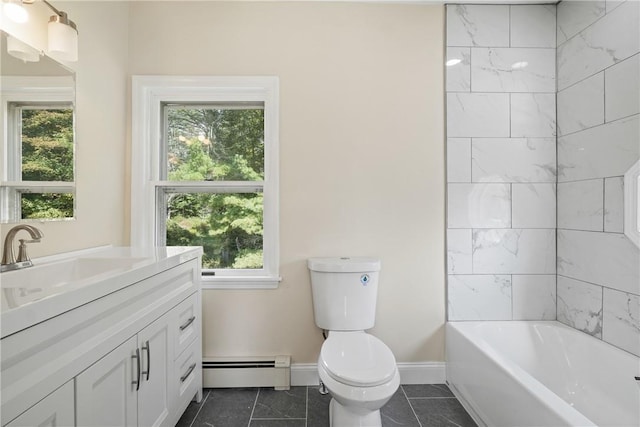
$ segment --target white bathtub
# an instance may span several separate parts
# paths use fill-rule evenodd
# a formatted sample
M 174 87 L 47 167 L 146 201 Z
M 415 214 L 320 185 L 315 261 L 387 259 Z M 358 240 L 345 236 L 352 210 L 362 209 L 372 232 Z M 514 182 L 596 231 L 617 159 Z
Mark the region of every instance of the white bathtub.
M 480 425 L 512 427 L 518 426 L 553 427 L 567 426 L 640 427 L 640 383 L 633 378 L 640 375 L 640 358 L 557 322 L 514 322 L 449 322 L 446 329 L 447 381 L 454 392 Z

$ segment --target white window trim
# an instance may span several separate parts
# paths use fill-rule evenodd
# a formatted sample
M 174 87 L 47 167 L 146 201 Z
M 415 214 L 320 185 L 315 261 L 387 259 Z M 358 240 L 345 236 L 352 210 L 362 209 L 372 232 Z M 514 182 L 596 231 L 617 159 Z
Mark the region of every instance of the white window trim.
M 203 289 L 254 289 L 277 288 L 279 280 L 279 230 L 278 136 L 279 132 L 279 81 L 277 77 L 267 76 L 236 77 L 200 76 L 140 76 L 132 76 L 132 140 L 131 163 L 131 246 L 156 247 L 156 194 L 158 189 L 168 186 L 190 188 L 198 187 L 197 183 L 160 181 L 160 173 L 162 104 L 169 102 L 200 102 L 205 103 L 243 101 L 264 103 L 265 142 L 264 215 L 264 270 L 262 275 L 202 276 Z M 241 182 L 238 186 L 250 187 L 252 182 Z
M 14 134 L 15 126 L 9 126 L 9 121 L 16 119 L 10 112 L 10 105 L 16 103 L 32 104 L 61 103 L 70 103 L 75 108 L 75 84 L 73 76 L 32 77 L 28 76 L 3 76 L 2 81 L 2 88 L 0 96 L 2 119 L 2 128 L 1 133 L 5 141 L 0 154 L 0 162 L 2 173 L 0 177 L 0 219 L 20 222 L 22 220 L 16 217 L 19 210 L 17 205 L 19 192 L 50 193 L 75 193 L 75 182 L 17 181 L 16 173 L 21 167 L 21 156 L 14 153 L 21 153 L 21 147 L 18 146 L 19 138 Z M 56 218 L 57 221 L 70 220 L 74 218 Z M 76 150 L 74 145 L 74 171 L 76 159 Z

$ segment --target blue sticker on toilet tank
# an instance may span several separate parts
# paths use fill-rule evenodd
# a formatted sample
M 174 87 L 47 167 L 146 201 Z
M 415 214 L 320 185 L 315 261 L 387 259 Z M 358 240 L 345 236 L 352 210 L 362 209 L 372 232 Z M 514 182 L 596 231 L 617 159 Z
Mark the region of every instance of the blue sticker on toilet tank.
M 370 279 L 369 275 L 367 274 L 363 274 L 360 279 L 362 285 L 366 286 L 369 283 Z

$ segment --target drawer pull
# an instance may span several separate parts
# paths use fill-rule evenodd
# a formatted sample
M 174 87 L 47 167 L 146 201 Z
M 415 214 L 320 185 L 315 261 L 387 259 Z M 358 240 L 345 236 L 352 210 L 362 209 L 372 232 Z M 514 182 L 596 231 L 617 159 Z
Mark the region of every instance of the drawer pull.
M 183 382 L 186 380 L 195 368 L 196 367 L 196 363 L 193 363 L 189 368 L 185 374 L 180 378 L 180 381 Z
M 189 318 L 184 324 L 179 327 L 181 331 L 182 331 L 188 327 L 195 320 L 195 316 L 193 316 Z

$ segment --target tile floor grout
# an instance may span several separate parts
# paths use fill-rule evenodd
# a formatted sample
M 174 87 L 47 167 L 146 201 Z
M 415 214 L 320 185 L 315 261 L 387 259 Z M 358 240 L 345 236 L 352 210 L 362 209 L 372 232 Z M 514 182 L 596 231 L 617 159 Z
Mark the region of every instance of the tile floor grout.
M 192 402 L 178 422 L 176 427 L 203 427 L 207 426 L 226 427 L 328 427 L 328 408 L 331 397 L 327 395 L 320 395 L 315 386 L 292 387 L 290 391 L 279 392 L 269 388 L 222 389 L 205 389 L 203 399 L 200 404 Z M 383 427 L 405 426 L 410 427 L 475 427 L 477 426 L 445 384 L 439 385 L 402 385 L 381 411 Z M 318 395 L 310 394 L 315 391 Z

